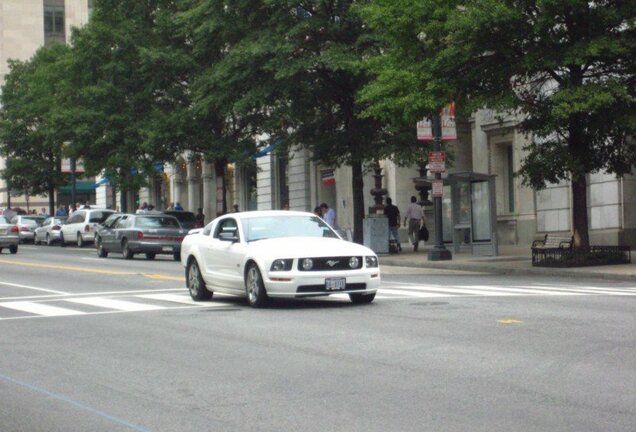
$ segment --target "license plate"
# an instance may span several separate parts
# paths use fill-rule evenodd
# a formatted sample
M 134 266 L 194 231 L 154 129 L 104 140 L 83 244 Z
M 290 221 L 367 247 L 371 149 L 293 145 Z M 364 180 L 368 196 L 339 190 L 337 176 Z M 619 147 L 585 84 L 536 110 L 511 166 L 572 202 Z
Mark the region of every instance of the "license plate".
M 164 246 L 163 248 L 162 246 L 162 251 L 166 252 L 170 252 L 174 249 L 173 248 L 168 246 Z
M 326 291 L 334 291 L 345 290 L 346 286 L 346 279 L 344 278 L 329 278 L 325 280 L 325 287 Z

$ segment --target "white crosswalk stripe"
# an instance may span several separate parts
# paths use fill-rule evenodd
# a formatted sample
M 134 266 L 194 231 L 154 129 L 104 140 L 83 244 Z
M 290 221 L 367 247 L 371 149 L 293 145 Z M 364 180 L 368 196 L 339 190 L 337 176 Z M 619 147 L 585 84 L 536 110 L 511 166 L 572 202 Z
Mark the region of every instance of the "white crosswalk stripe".
M 231 307 L 235 305 L 216 300 L 227 296 L 216 295 L 212 301 L 198 302 L 192 300 L 184 288 L 165 290 L 117 292 L 104 292 L 88 294 L 79 297 L 64 293 L 64 295 L 47 295 L 11 300 L 5 296 L 0 303 L 0 321 L 26 318 L 45 317 L 56 317 L 113 313 L 154 311 L 172 309 Z M 449 285 L 396 282 L 386 281 L 378 291 L 376 300 L 394 300 L 403 299 L 457 297 L 579 296 L 593 295 L 624 296 L 636 296 L 636 287 L 623 287 L 615 288 L 609 287 L 579 286 L 567 284 L 557 285 L 548 284 L 499 286 L 481 285 Z M 348 294 L 334 294 L 324 300 L 349 301 Z

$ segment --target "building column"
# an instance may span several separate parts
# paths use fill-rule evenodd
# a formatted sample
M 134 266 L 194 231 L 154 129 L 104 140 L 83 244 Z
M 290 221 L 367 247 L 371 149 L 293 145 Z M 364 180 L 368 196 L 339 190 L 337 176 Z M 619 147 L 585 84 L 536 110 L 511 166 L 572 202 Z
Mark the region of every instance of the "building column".
M 198 207 L 200 207 L 199 202 L 199 180 L 196 175 L 196 169 L 195 162 L 188 162 L 187 167 L 187 189 L 188 207 L 186 210 L 196 213 Z
M 216 172 L 214 164 L 205 162 L 202 167 L 203 197 L 203 201 L 202 205 L 206 219 L 206 223 L 217 217 L 216 210 L 217 193 L 216 178 Z

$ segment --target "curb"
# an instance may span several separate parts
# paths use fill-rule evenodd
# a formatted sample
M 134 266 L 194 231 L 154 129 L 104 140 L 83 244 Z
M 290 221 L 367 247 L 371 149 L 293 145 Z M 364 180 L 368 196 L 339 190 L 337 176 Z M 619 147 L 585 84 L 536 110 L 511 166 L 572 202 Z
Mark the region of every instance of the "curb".
M 636 282 L 636 274 L 630 273 L 625 274 L 597 271 L 588 271 L 589 267 L 575 270 L 566 268 L 528 267 L 521 268 L 519 267 L 502 267 L 495 264 L 460 261 L 450 262 L 445 260 L 444 264 L 438 262 L 422 261 L 418 261 L 406 259 L 398 259 L 387 256 L 379 256 L 380 265 L 419 268 L 424 268 L 457 271 L 472 271 L 504 275 L 521 275 L 530 276 L 534 275 L 560 277 L 577 278 L 589 278 L 621 281 Z

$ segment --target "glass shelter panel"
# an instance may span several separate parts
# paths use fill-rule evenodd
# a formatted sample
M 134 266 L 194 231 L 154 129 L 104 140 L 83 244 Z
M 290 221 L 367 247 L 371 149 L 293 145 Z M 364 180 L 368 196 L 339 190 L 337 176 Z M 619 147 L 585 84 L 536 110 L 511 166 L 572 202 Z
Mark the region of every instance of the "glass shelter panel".
M 472 239 L 474 242 L 491 240 L 491 223 L 489 187 L 488 181 L 472 182 Z

